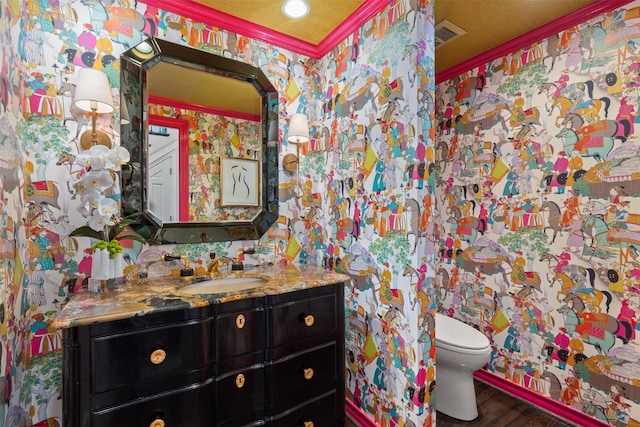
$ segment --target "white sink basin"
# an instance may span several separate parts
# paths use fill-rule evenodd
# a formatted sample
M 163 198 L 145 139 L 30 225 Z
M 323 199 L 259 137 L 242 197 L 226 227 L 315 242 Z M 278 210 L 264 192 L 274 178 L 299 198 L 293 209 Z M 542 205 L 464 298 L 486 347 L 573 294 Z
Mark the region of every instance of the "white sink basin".
M 251 277 L 234 277 L 228 278 L 212 279 L 187 285 L 179 290 L 179 292 L 189 294 L 210 294 L 228 292 L 235 292 L 260 287 L 264 285 L 267 281 L 261 278 Z

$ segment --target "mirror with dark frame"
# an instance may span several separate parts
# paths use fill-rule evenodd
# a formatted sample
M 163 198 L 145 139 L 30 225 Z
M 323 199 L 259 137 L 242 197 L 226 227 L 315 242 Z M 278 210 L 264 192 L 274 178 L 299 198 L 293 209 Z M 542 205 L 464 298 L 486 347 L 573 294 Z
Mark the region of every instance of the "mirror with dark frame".
M 278 92 L 259 68 L 228 58 L 156 38 L 149 38 L 121 55 L 121 144 L 131 152 L 131 161 L 122 169 L 122 215 L 136 220 L 133 228 L 145 237 L 150 244 L 176 244 L 259 239 L 278 218 Z

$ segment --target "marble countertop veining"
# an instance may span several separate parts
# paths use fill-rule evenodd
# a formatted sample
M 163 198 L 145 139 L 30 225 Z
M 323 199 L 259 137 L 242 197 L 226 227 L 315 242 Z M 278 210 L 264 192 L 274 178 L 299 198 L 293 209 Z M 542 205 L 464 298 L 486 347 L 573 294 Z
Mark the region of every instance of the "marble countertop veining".
M 154 312 L 202 307 L 207 305 L 261 296 L 278 294 L 350 281 L 348 276 L 318 267 L 306 267 L 288 266 L 286 267 L 260 267 L 238 272 L 217 275 L 212 278 L 257 277 L 267 280 L 265 284 L 258 287 L 244 290 L 206 294 L 188 294 L 180 292 L 181 288 L 195 282 L 195 280 L 187 280 L 176 277 L 152 277 L 134 281 L 128 281 L 126 285 L 114 291 L 98 292 L 81 291 L 72 296 L 53 322 L 52 327 L 59 329 L 129 318 L 133 316 L 139 316 Z

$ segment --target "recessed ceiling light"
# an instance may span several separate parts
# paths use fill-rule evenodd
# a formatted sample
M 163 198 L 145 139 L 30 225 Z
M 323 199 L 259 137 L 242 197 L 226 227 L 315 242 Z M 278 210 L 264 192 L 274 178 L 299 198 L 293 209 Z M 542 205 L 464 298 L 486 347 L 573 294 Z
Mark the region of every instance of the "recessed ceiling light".
M 291 18 L 301 18 L 307 15 L 310 11 L 310 7 L 305 0 L 285 0 L 282 6 L 282 10 L 285 15 Z

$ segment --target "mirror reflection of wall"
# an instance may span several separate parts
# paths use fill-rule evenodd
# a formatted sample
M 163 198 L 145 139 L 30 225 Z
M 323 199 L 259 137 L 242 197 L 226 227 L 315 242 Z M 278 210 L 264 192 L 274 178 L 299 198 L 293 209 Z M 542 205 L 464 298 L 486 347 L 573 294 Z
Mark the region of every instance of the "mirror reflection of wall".
M 153 125 L 163 118 L 176 119 L 188 122 L 187 146 L 178 151 L 178 140 L 175 141 L 176 162 L 182 185 L 179 186 L 176 180 L 176 191 L 170 193 L 160 181 L 163 175 L 168 176 L 168 181 L 174 179 L 169 169 L 170 157 L 169 152 L 162 142 L 153 142 L 164 137 L 157 135 L 149 127 L 149 170 L 148 174 L 149 190 L 149 211 L 158 217 L 162 222 L 187 221 L 203 222 L 222 221 L 240 221 L 251 220 L 263 210 L 261 204 L 248 200 L 244 204 L 241 200 L 233 206 L 223 203 L 221 191 L 221 182 L 224 178 L 221 174 L 220 157 L 262 161 L 262 146 L 260 118 L 245 114 L 236 114 L 230 111 L 218 114 L 212 111 L 181 108 L 157 103 L 157 98 L 150 97 L 149 110 L 150 115 L 149 124 Z M 167 204 L 172 204 L 180 209 L 180 214 L 169 214 L 169 208 L 161 215 L 159 209 Z M 260 180 L 250 182 L 252 190 L 259 192 Z M 178 161 L 178 156 L 186 156 L 186 160 Z
M 123 173 L 122 214 L 135 220 L 135 227 L 146 232 L 150 245 L 259 239 L 278 218 L 278 106 L 278 92 L 260 68 L 242 62 L 152 37 L 121 54 L 121 97 L 131 120 L 122 123 L 121 142 L 131 153 L 130 167 Z M 169 128 L 175 126 L 153 120 L 182 122 L 179 130 L 177 156 L 153 153 L 155 142 L 149 143 L 149 124 Z M 246 197 L 222 187 L 221 158 L 228 159 L 223 165 L 246 167 L 246 183 L 254 186 Z M 177 163 L 177 188 L 171 200 L 166 200 L 175 182 L 174 175 L 165 173 Z M 159 176 L 172 176 L 172 182 L 165 188 Z

